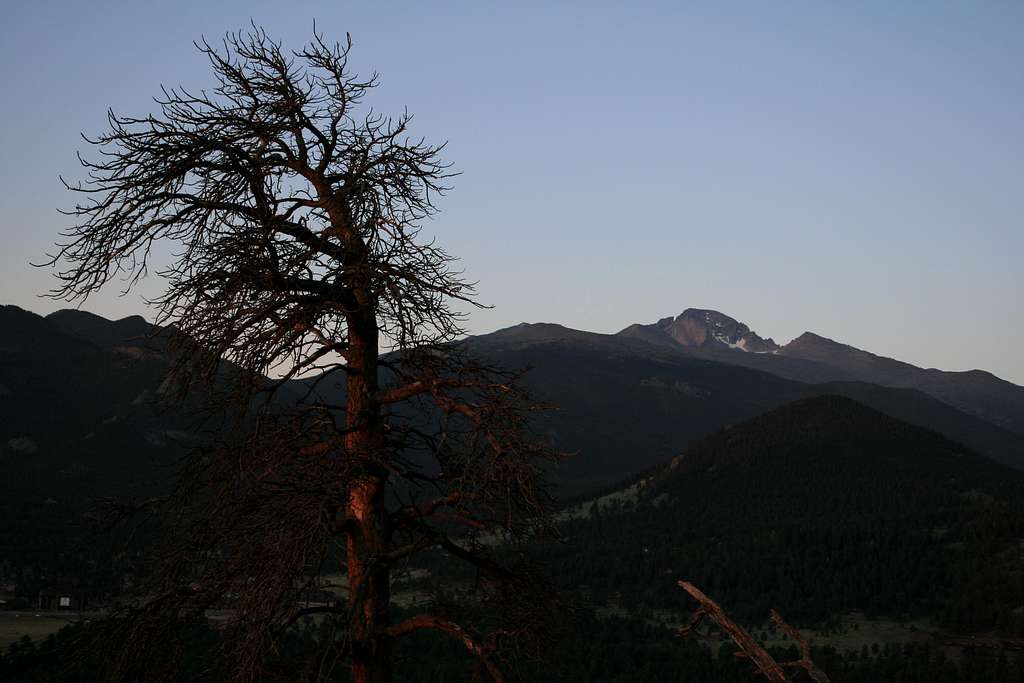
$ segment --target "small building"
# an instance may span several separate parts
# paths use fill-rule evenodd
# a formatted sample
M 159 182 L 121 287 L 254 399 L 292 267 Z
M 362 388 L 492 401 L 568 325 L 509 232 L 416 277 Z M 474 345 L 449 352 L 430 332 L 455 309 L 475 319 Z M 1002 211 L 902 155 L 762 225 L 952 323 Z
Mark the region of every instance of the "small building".
M 62 584 L 49 587 L 40 591 L 38 595 L 36 608 L 41 611 L 85 611 L 96 607 L 98 600 L 87 591 L 81 588 L 67 584 Z

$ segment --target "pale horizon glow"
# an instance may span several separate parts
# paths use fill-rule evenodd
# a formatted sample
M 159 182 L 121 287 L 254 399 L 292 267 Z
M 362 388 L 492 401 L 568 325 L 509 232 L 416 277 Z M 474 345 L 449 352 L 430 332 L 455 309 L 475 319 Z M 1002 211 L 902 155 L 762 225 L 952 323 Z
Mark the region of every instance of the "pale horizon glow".
M 412 131 L 432 141 L 450 140 L 445 156 L 461 171 L 437 218 L 424 228 L 461 261 L 489 309 L 472 312 L 469 332 L 483 333 L 522 322 L 550 322 L 606 334 L 699 307 L 722 311 L 782 345 L 807 330 L 880 355 L 943 370 L 983 369 L 1024 385 L 1024 224 L 1024 4 L 998 2 L 828 5 L 817 3 L 558 3 L 307 3 L 231 2 L 220 3 L 18 3 L 6 9 L 2 36 L 0 205 L 0 301 L 44 314 L 69 305 L 38 296 L 55 283 L 48 271 L 27 265 L 43 258 L 68 220 L 54 210 L 73 201 L 56 177 L 77 178 L 76 151 L 88 152 L 78 134 L 103 131 L 107 106 L 126 114 L 147 113 L 160 85 L 208 86 L 210 73 L 190 41 L 246 27 L 251 19 L 290 47 L 308 40 L 314 19 L 329 39 L 354 38 L 353 64 L 360 73 L 380 71 L 382 83 L 371 103 L 388 114 L 406 106 L 416 115 Z M 116 282 L 81 308 L 110 318 L 139 314 L 152 319 L 140 296 L 160 291 L 152 277 L 137 292 L 121 298 Z

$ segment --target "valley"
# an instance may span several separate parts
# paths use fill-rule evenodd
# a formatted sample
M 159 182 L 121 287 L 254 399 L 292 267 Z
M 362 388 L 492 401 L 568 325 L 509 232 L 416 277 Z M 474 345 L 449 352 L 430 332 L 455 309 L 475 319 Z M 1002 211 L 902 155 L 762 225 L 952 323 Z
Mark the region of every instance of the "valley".
M 941 668 L 987 667 L 1024 632 L 1019 606 L 1024 604 L 1024 437 L 971 403 L 965 411 L 924 388 L 874 383 L 808 356 L 797 358 L 727 318 L 721 340 L 708 332 L 696 347 L 651 338 L 650 330 L 605 336 L 547 324 L 521 325 L 459 342 L 473 355 L 499 367 L 526 368 L 525 385 L 554 409 L 538 415 L 531 428 L 572 456 L 550 472 L 558 498 L 557 541 L 532 541 L 530 552 L 572 606 L 574 630 L 606 648 L 590 655 L 614 669 L 615 640 L 652 650 L 719 681 L 742 673 L 718 662 L 722 640 L 710 630 L 682 645 L 671 637 L 693 608 L 673 584 L 682 577 L 703 587 L 770 648 L 781 652 L 791 645 L 763 625 L 768 609 L 777 608 L 813 642 L 816 650 L 847 681 L 914 651 Z M 138 501 L 168 490 L 178 461 L 201 435 L 188 411 L 159 402 L 170 361 L 166 331 L 154 330 L 139 318 L 111 321 L 79 312 L 63 312 L 44 318 L 6 306 L 0 313 L 0 373 L 3 443 L 5 526 L 0 565 L 11 604 L 24 604 L 50 585 L 73 585 L 98 605 L 109 603 L 138 570 L 137 559 L 90 526 L 98 499 Z M 472 575 L 449 574 L 441 555 L 429 555 L 397 578 L 394 603 L 401 613 L 450 598 L 472 582 Z M 7 644 L 26 634 L 39 640 L 65 623 L 66 615 L 8 612 L 3 625 Z M 420 643 L 450 673 L 460 657 Z M 326 381 L 317 387 L 318 399 L 338 401 L 343 389 Z M 686 325 L 688 344 L 701 338 L 691 319 Z M 301 384 L 285 393 L 297 398 Z

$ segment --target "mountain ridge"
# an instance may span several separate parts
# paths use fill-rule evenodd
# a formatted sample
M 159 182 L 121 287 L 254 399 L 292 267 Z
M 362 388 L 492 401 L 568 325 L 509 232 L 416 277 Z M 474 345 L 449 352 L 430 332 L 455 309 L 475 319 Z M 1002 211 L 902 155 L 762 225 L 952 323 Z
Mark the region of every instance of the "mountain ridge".
M 814 367 L 814 363 L 770 353 L 755 354 L 726 348 L 722 357 L 624 335 L 591 333 L 552 323 L 523 324 L 464 339 L 472 352 L 511 370 L 530 368 L 523 379 L 539 398 L 560 408 L 537 422 L 560 448 L 582 454 L 565 466 L 562 479 L 576 483 L 577 492 L 610 484 L 671 456 L 674 450 L 707 433 L 804 396 L 830 392 L 851 396 L 898 418 L 938 430 L 996 460 L 1024 468 L 1024 437 L 964 412 L 916 388 L 896 389 L 865 383 L 832 371 L 835 381 L 811 383 L 790 379 L 776 366 Z M 79 411 L 73 407 L 76 396 L 88 396 L 88 378 L 103 377 L 105 383 L 127 381 L 134 367 L 145 368 L 149 379 L 120 401 L 128 403 L 144 395 L 154 399 L 158 389 L 160 371 L 170 359 L 164 353 L 128 354 L 125 335 L 145 332 L 145 339 L 161 341 L 150 324 L 135 316 L 112 321 L 84 312 L 59 312 L 45 318 L 19 310 L 11 315 L 36 329 L 32 342 L 19 343 L 33 361 L 15 363 L 50 373 L 49 355 L 58 355 L 60 369 L 45 382 L 47 400 L 66 406 L 68 420 L 95 413 L 88 400 Z M 45 432 L 38 418 L 47 412 L 24 395 L 20 403 L 11 405 L 11 414 L 24 416 L 8 424 L 8 440 Z M 0 380 L 9 400 L 17 399 L 17 371 L 0 356 Z M 69 362 L 68 348 L 79 349 L 91 359 L 84 365 Z M 70 380 L 78 393 L 53 393 Z M 1 323 L 0 342 L 13 331 L 12 325 Z M 735 359 L 762 359 L 757 367 L 744 366 Z M 86 375 L 76 379 L 80 367 L 86 369 Z M 50 329 L 48 340 L 39 330 Z M 103 368 L 124 368 L 113 373 Z
M 707 309 L 687 309 L 674 319 L 664 318 L 651 325 L 633 324 L 616 333 L 622 336 L 643 339 L 698 356 L 767 371 L 789 379 L 806 382 L 862 381 L 889 387 L 918 389 L 960 410 L 1020 434 L 1024 434 L 1024 388 L 984 370 L 952 371 L 920 367 L 907 362 L 881 356 L 809 331 L 780 346 L 749 331 L 749 327 L 724 314 Z M 751 348 L 740 340 L 750 339 Z M 724 329 L 727 334 L 715 334 Z

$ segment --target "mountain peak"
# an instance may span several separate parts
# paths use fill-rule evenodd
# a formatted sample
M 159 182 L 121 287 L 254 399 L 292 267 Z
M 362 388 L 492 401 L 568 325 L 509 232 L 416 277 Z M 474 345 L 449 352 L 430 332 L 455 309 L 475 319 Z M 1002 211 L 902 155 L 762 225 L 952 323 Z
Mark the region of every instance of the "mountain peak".
M 821 342 L 836 344 L 840 343 L 834 340 L 815 333 L 810 331 L 806 331 L 792 340 L 789 344 L 802 343 L 823 343 Z
M 746 325 L 727 315 L 711 309 L 687 308 L 679 316 L 664 318 L 653 325 L 641 326 L 632 326 L 621 332 L 631 336 L 650 335 L 659 333 L 676 344 L 686 347 L 710 347 L 720 346 L 753 353 L 776 353 L 779 348 L 771 338 L 766 339 L 759 336 Z

